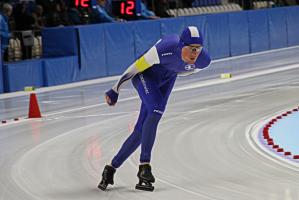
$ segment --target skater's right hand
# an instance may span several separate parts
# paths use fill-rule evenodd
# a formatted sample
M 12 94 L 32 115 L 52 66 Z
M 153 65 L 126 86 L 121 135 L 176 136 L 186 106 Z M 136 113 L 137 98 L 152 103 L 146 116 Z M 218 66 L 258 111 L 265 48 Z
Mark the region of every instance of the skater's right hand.
M 111 89 L 105 93 L 105 99 L 106 103 L 110 106 L 114 106 L 117 102 L 118 98 L 118 93 L 116 92 L 112 89 Z

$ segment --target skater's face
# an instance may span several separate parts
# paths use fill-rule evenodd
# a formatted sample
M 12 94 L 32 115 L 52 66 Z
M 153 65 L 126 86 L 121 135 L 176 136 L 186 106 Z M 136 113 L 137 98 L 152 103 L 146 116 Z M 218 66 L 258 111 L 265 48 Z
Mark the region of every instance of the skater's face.
M 201 52 L 203 47 L 201 45 L 195 44 L 190 44 L 192 45 L 184 46 L 182 49 L 182 57 L 183 61 L 189 64 L 194 64 L 196 61 L 198 57 Z

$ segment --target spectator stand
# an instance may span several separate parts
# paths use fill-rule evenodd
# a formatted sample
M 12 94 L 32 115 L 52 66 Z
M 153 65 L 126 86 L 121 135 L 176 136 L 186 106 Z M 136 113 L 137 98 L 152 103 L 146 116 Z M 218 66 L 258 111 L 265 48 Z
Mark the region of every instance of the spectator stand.
M 42 55 L 42 43 L 41 32 L 39 31 L 32 30 L 28 30 L 26 31 L 14 31 L 11 38 L 9 42 L 8 53 L 8 62 L 13 62 L 28 59 L 36 59 L 41 57 Z

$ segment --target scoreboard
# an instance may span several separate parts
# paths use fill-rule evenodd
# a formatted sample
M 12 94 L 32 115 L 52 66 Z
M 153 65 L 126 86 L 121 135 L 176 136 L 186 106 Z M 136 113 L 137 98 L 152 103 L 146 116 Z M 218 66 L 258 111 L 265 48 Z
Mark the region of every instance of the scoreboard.
M 87 8 L 91 6 L 91 0 L 71 0 L 73 1 L 72 4 L 76 6 L 74 7 L 81 8 Z
M 141 0 L 109 0 L 111 1 L 111 5 L 112 13 L 115 17 L 121 18 L 127 20 L 133 20 L 137 18 L 141 15 Z M 71 1 L 71 5 L 75 6 L 77 8 L 86 8 L 91 7 L 96 4 L 96 0 L 69 0 Z
M 133 20 L 137 18 L 137 17 L 141 15 L 141 5 L 140 1 L 142 0 L 112 0 L 112 11 L 113 15 L 123 19 L 129 20 Z

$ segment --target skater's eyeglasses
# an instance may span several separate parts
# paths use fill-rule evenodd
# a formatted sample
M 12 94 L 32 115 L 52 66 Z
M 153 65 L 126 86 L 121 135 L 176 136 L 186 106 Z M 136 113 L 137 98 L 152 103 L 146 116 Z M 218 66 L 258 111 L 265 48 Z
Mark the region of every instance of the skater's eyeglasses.
M 188 50 L 193 53 L 197 53 L 201 52 L 203 47 L 201 46 L 195 46 L 189 45 L 191 46 L 187 46 Z

